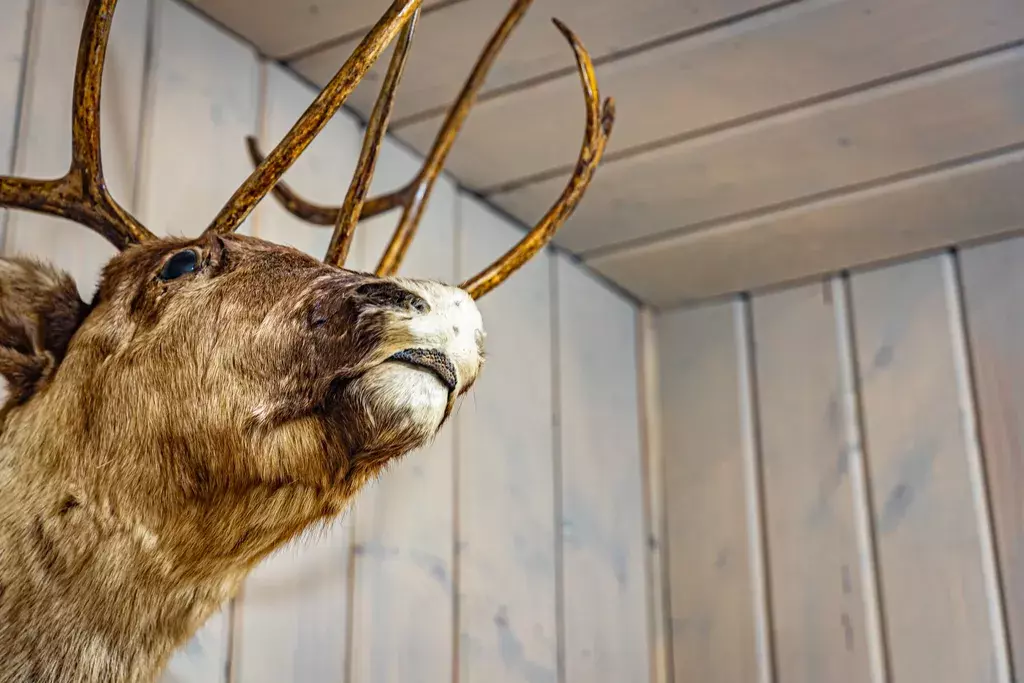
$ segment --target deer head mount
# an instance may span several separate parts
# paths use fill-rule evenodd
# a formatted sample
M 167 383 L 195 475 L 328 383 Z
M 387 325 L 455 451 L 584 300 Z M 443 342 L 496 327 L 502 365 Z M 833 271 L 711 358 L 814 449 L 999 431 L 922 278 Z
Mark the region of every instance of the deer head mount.
M 266 157 L 248 140 L 256 168 L 197 239 L 158 238 L 109 196 L 101 165 L 99 111 L 103 65 L 116 0 L 89 0 L 74 79 L 71 166 L 66 176 L 50 180 L 0 177 L 0 205 L 71 219 L 103 235 L 121 251 L 105 266 L 93 301 L 83 302 L 71 277 L 45 264 L 16 256 L 0 260 L 0 372 L 10 385 L 0 424 L 0 680 L 152 680 L 177 648 L 234 592 L 253 565 L 304 530 L 335 517 L 364 483 L 396 458 L 429 442 L 450 416 L 457 399 L 472 387 L 483 365 L 483 322 L 475 303 L 546 245 L 578 204 L 604 151 L 614 117 L 612 102 L 600 103 L 591 59 L 570 29 L 555 21 L 574 49 L 586 102 L 586 131 L 575 172 L 551 209 L 518 245 L 460 286 L 396 277 L 441 168 L 490 66 L 531 0 L 517 0 L 486 47 L 444 123 L 422 168 L 406 187 L 381 197 L 366 197 L 420 10 L 420 0 L 396 0 L 281 142 Z M 321 207 L 302 200 L 280 180 L 397 35 L 396 48 L 368 124 L 355 175 L 340 207 Z M 323 262 L 296 250 L 234 233 L 250 212 L 271 190 L 294 215 L 335 229 Z M 359 220 L 401 207 L 402 217 L 374 275 L 343 268 Z

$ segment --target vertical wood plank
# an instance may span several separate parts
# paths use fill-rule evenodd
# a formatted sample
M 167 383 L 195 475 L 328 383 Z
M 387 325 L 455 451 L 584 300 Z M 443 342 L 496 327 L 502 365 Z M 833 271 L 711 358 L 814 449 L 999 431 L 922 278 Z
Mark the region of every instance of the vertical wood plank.
M 675 682 L 729 683 L 757 680 L 764 675 L 760 663 L 755 585 L 750 537 L 743 424 L 742 374 L 739 355 L 744 343 L 737 313 L 743 304 L 733 301 L 661 313 L 658 322 L 661 412 L 661 445 L 664 455 L 671 632 Z
M 245 146 L 245 137 L 257 131 L 259 66 L 254 51 L 183 4 L 169 0 L 154 2 L 155 27 L 145 115 L 138 210 L 142 222 L 159 235 L 195 236 L 201 233 L 252 170 Z M 250 215 L 240 232 L 251 233 L 254 214 Z
M 651 642 L 651 683 L 670 683 L 672 674 L 672 646 L 668 621 L 670 617 L 667 564 L 667 537 L 665 507 L 664 453 L 661 442 L 660 368 L 657 332 L 657 315 L 651 308 L 644 307 L 638 312 L 638 334 L 640 378 L 639 407 L 642 422 L 645 492 L 646 502 L 645 507 L 647 538 L 648 623 Z
M 1020 588 L 1024 583 L 1024 508 L 1020 491 L 1024 477 L 1024 423 L 1019 417 L 1024 407 L 1024 368 L 1019 359 L 1024 343 L 1024 249 L 1024 239 L 1018 238 L 964 250 L 960 256 L 965 314 L 974 373 L 980 431 L 1003 589 L 1003 597 L 1012 664 L 1018 680 L 1024 667 L 1024 592 Z
M 862 454 L 846 406 L 850 398 L 841 352 L 845 327 L 836 307 L 845 308 L 842 281 L 825 281 L 756 297 L 752 302 L 762 458 L 764 469 L 766 526 L 776 668 L 779 680 L 787 683 L 850 682 L 880 681 L 880 647 L 872 545 L 866 532 L 867 500 L 860 472 Z
M 458 415 L 459 613 L 459 683 L 554 683 L 557 679 L 557 646 L 554 514 L 550 255 L 546 252 L 537 256 L 499 288 L 479 302 L 488 336 L 486 365 L 479 381 Z M 460 281 L 474 274 L 521 238 L 523 233 L 476 200 L 465 196 L 460 198 Z
M 980 681 L 1004 683 L 1009 680 L 994 583 L 986 556 L 987 521 L 978 483 L 970 392 L 960 371 L 966 360 L 958 356 L 959 315 L 948 255 L 855 274 L 851 280 L 854 327 L 862 398 L 865 445 L 871 473 L 881 589 L 893 680 L 947 682 Z
M 33 177 L 58 177 L 66 172 L 71 160 L 71 107 L 75 65 L 87 0 L 36 0 L 30 30 L 26 76 L 14 169 L 14 174 Z M 103 82 L 101 118 L 102 149 L 104 169 L 110 191 L 127 209 L 132 207 L 141 105 L 148 5 L 147 0 L 125 0 L 119 4 L 112 25 Z M 103 237 L 70 221 L 17 210 L 9 213 L 4 251 L 41 257 L 68 271 L 76 280 L 83 298 L 90 299 L 103 264 L 117 252 Z
M 643 490 L 637 400 L 636 312 L 634 307 L 604 287 L 596 279 L 561 256 L 557 260 L 558 355 L 562 521 L 562 573 L 565 682 L 572 683 L 639 681 L 649 678 L 649 644 L 647 636 L 646 583 L 644 560 Z
M 345 513 L 327 530 L 305 535 L 258 565 L 247 579 L 235 608 L 232 665 L 233 680 L 246 683 L 300 683 L 306 681 L 344 682 L 346 670 L 348 586 L 351 520 Z M 358 156 L 360 139 L 358 126 L 344 111 L 333 118 L 285 176 L 286 181 L 305 196 L 320 203 L 340 203 Z M 317 93 L 275 64 L 263 63 L 261 143 L 268 150 L 284 136 Z M 274 199 L 262 204 L 258 230 L 259 236 L 272 242 L 294 246 L 318 258 L 324 257 L 332 230 L 302 222 L 289 215 Z M 358 245 L 353 245 L 351 267 L 357 267 Z
M 453 425 L 445 426 L 431 445 L 407 455 L 361 492 L 354 506 L 354 598 L 351 649 L 351 683 L 426 681 L 452 681 L 453 671 Z M 454 280 L 454 233 L 456 189 L 444 176 L 437 183 L 417 235 L 400 270 L 401 275 L 439 279 L 448 283 Z M 400 187 L 414 175 L 421 161 L 389 140 L 383 146 L 370 194 Z M 393 212 L 361 224 L 366 246 L 366 267 L 374 268 L 398 218 Z
M 245 136 L 257 131 L 258 63 L 252 50 L 180 3 L 162 0 L 154 2 L 151 56 L 144 113 L 137 210 L 140 220 L 157 234 L 195 236 L 201 232 L 251 170 L 244 144 Z M 226 679 L 229 657 L 231 604 L 213 616 L 171 660 L 162 682 L 218 683 Z M 251 231 L 251 215 L 242 231 Z
M 4 21 L 0 28 L 0 174 L 10 174 L 14 159 L 16 128 L 19 116 L 22 87 L 22 78 L 28 47 L 30 0 L 0 0 L 0 16 L 4 16 Z M 0 209 L 0 240 L 2 240 L 8 213 L 6 209 Z

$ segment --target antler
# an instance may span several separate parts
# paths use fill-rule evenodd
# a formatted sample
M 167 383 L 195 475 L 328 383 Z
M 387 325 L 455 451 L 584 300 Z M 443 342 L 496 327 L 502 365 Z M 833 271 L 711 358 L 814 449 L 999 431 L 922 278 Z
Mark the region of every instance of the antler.
M 262 161 L 221 210 L 205 232 L 222 233 L 234 232 L 262 198 L 268 193 L 343 104 L 375 61 L 399 31 L 418 10 L 422 0 L 396 0 L 365 37 L 334 77 L 315 99 L 296 123 L 269 155 Z
M 112 198 L 107 189 L 102 169 L 100 145 L 100 104 L 103 68 L 112 19 L 117 0 L 91 0 L 87 8 L 78 53 L 74 83 L 72 133 L 72 159 L 69 171 L 62 178 L 45 180 L 0 176 L 0 206 L 23 209 L 73 220 L 99 233 L 120 249 L 152 239 L 154 235 L 142 225 Z
M 600 162 L 614 123 L 615 112 L 614 99 L 608 98 L 602 106 L 592 62 L 583 45 L 571 30 L 557 19 L 553 19 L 554 23 L 572 45 L 576 58 L 584 91 L 587 110 L 587 118 L 584 139 L 575 170 L 559 198 L 542 219 L 520 242 L 484 270 L 459 285 L 474 298 L 478 299 L 499 285 L 549 243 L 555 233 L 573 213 L 591 180 L 594 172 Z
M 497 55 L 533 0 L 517 0 L 489 41 L 448 113 L 420 170 L 408 184 L 398 190 L 366 200 L 359 209 L 348 203 L 340 208 L 319 205 L 303 199 L 284 182 L 277 183 L 272 191 L 284 208 L 297 217 L 315 225 L 336 225 L 327 260 L 338 266 L 342 265 L 357 222 L 402 206 L 402 216 L 376 270 L 379 276 L 394 275 L 407 252 L 425 208 L 435 181 Z M 584 140 L 575 171 L 559 199 L 523 240 L 482 272 L 459 285 L 475 298 L 479 298 L 499 285 L 547 244 L 572 213 L 583 195 L 602 156 L 614 122 L 614 102 L 610 98 L 601 106 L 592 60 L 575 33 L 555 18 L 554 23 L 570 43 L 574 51 L 584 90 L 587 118 Z M 369 148 L 378 149 L 383 136 L 397 78 L 392 79 L 395 63 L 394 59 L 370 118 L 364 140 L 363 157 Z M 351 186 L 365 188 L 369 185 L 372 169 L 361 159 Z M 254 163 L 261 164 L 264 160 L 253 137 L 246 140 Z

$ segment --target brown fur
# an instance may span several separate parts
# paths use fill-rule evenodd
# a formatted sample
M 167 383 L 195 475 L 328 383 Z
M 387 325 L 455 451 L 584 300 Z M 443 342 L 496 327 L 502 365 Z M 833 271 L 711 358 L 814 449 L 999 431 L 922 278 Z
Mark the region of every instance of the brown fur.
M 337 516 L 360 487 L 389 462 L 432 439 L 439 425 L 416 420 L 366 390 L 375 369 L 410 342 L 400 323 L 414 315 L 415 296 L 400 283 L 330 267 L 295 250 L 240 236 L 164 239 L 128 250 L 108 263 L 92 305 L 82 302 L 70 277 L 42 264 L 20 259 L 0 260 L 0 372 L 9 384 L 0 437 L 0 682 L 154 681 L 169 658 L 237 588 L 256 563 L 306 529 Z M 157 276 L 167 257 L 187 247 L 199 250 L 200 271 L 165 283 Z M 454 400 L 474 382 L 478 365 L 465 375 L 443 411 L 447 420 Z

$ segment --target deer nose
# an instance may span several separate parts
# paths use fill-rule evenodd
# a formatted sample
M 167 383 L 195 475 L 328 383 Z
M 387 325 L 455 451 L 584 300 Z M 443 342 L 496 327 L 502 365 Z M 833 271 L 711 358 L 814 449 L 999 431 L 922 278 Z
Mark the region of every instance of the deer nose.
M 412 311 L 423 314 L 430 311 L 430 306 L 422 297 L 390 281 L 376 281 L 361 285 L 356 289 L 356 293 L 364 298 L 367 302 L 378 306 L 408 311 Z

